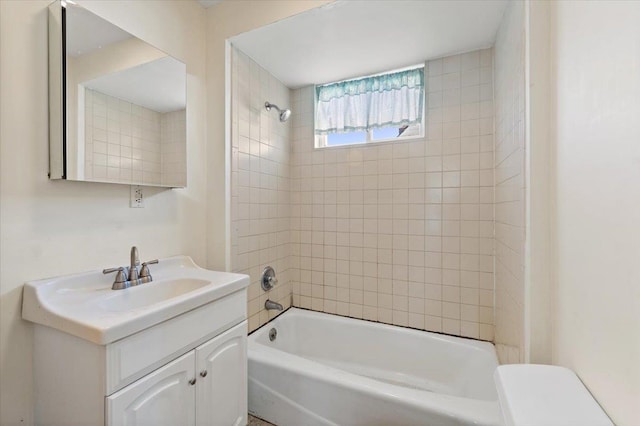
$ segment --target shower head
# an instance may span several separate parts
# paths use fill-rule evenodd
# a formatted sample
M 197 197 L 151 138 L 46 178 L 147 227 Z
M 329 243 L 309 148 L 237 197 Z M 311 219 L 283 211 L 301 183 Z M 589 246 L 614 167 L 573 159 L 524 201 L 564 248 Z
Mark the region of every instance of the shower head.
M 291 114 L 291 110 L 289 109 L 283 109 L 285 110 L 280 109 L 277 105 L 273 104 L 272 104 L 267 101 L 266 103 L 265 101 L 265 107 L 267 111 L 270 111 L 272 107 L 276 109 L 279 113 L 279 118 L 281 122 L 285 122 L 290 118 Z
M 285 122 L 290 118 L 291 114 L 291 110 L 289 109 L 285 109 L 285 110 L 280 112 L 279 117 L 279 118 L 281 122 Z

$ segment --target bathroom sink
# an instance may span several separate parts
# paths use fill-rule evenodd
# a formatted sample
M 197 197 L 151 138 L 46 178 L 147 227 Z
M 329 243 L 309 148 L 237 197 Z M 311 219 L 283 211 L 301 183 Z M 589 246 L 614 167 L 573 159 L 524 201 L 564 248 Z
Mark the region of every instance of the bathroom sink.
M 60 330 L 97 344 L 105 345 L 238 291 L 243 291 L 249 284 L 249 277 L 245 275 L 207 270 L 197 266 L 189 256 L 179 256 L 160 260 L 151 270 L 154 281 L 121 290 L 112 290 L 113 275 L 103 275 L 101 271 L 96 271 L 29 282 L 24 285 L 22 315 L 24 319 Z
M 106 311 L 119 312 L 144 308 L 159 303 L 181 296 L 185 294 L 209 285 L 210 281 L 199 279 L 177 279 L 175 280 L 167 280 L 155 282 L 152 286 L 141 285 L 132 287 L 126 291 L 114 291 L 112 295 L 106 297 L 99 302 L 100 308 Z

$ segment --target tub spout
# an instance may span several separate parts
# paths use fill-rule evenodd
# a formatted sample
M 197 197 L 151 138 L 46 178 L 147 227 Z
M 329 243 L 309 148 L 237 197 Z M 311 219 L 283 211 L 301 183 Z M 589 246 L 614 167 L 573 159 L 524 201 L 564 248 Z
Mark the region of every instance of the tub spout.
M 275 309 L 279 311 L 281 311 L 283 310 L 283 306 L 280 304 L 276 302 L 274 302 L 270 300 L 266 300 L 265 303 L 265 309 L 269 310 L 273 310 Z

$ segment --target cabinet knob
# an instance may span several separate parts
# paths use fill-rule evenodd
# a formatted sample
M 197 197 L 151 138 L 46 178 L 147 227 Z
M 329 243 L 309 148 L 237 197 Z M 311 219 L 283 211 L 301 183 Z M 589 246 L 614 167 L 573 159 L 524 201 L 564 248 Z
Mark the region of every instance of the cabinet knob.
M 188 381 L 190 382 L 187 382 L 191 385 L 195 385 L 196 381 L 196 378 L 194 378 Z
M 207 370 L 203 370 L 200 372 L 200 376 L 204 378 L 205 377 L 207 376 Z

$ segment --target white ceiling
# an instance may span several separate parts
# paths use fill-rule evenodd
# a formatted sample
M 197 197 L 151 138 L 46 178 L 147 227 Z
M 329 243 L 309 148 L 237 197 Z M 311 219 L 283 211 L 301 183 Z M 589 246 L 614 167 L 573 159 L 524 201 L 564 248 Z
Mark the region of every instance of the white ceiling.
M 87 87 L 105 94 L 163 113 L 184 109 L 186 105 L 186 65 L 173 58 L 169 56 L 115 73 L 102 76 L 96 79 L 83 83 Z
M 492 46 L 508 0 L 444 0 L 422 1 L 394 0 L 367 1 L 359 0 L 342 0 L 321 7 L 237 36 L 231 39 L 232 43 L 270 72 L 287 86 L 293 88 L 382 72 L 424 62 L 425 60 Z
M 132 35 L 109 22 L 78 5 L 67 3 L 66 12 L 66 31 L 67 37 L 66 42 L 67 54 L 74 57 L 89 53 L 94 50 L 104 47 L 110 44 L 122 41 L 132 37 Z

